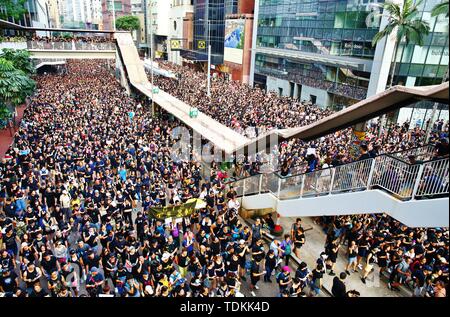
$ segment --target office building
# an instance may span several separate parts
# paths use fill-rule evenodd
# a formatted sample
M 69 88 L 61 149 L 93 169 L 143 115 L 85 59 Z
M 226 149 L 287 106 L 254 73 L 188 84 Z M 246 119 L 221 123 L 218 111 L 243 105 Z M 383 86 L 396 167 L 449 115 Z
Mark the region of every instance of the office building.
M 258 17 L 255 24 L 254 51 L 252 62 L 253 77 L 249 82 L 285 96 L 289 96 L 303 100 L 310 100 L 324 107 L 330 106 L 338 109 L 353 104 L 386 88 L 393 52 L 394 42 L 385 39 L 373 48 L 371 43 L 374 35 L 382 29 L 385 21 L 379 15 L 381 8 L 376 5 L 383 1 L 367 0 L 256 0 L 255 13 Z M 411 44 L 406 47 L 403 43 L 399 46 L 398 62 L 394 83 L 410 86 L 431 84 L 440 82 L 448 66 L 448 37 L 445 33 L 445 22 L 430 16 L 430 10 L 441 0 L 424 0 L 419 9 L 423 19 L 430 22 L 431 31 L 423 48 Z

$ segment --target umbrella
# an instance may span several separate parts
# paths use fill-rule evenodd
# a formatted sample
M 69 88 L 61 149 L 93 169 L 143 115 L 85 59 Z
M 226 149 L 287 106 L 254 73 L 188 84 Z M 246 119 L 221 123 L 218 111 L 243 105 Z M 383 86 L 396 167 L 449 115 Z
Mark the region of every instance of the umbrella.
M 195 209 L 199 209 L 206 208 L 207 205 L 206 202 L 201 199 L 197 198 L 191 198 L 193 199 L 189 199 L 186 203 L 191 203 L 195 202 L 196 203 L 195 208 Z

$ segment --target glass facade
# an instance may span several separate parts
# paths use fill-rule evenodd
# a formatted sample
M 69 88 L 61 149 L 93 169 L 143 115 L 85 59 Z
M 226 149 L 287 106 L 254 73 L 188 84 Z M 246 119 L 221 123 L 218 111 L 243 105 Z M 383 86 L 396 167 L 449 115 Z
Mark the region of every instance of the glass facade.
M 317 55 L 318 60 L 324 57 L 337 56 L 348 60 L 357 59 L 373 59 L 375 51 L 371 44 L 372 38 L 379 31 L 380 19 L 373 4 L 377 0 L 261 0 L 259 9 L 257 43 L 258 48 L 272 48 L 289 52 L 305 53 L 311 56 Z M 370 73 L 350 68 L 338 66 L 334 63 L 304 61 L 300 58 L 290 58 L 256 53 L 256 73 L 273 76 L 303 85 L 326 90 L 332 95 L 332 99 L 340 102 L 352 103 L 365 98 L 367 94 L 367 88 L 369 83 Z
M 421 47 L 417 45 L 402 43 L 399 48 L 397 55 L 396 77 L 394 77 L 394 82 L 409 86 L 418 86 L 440 84 L 447 71 L 449 62 L 449 52 L 448 19 L 441 16 L 437 18 L 431 18 L 431 9 L 442 0 L 423 0 L 419 7 L 421 20 L 429 22 L 431 33 L 426 37 L 424 45 Z
M 225 23 L 224 19 L 225 15 L 225 0 L 196 0 L 194 3 L 194 51 L 198 52 L 195 57 L 200 57 L 201 60 L 207 60 L 208 44 L 211 43 L 211 62 L 215 65 L 223 64 L 224 44 Z
M 380 0 L 260 0 L 256 49 L 255 71 L 258 75 L 271 76 L 299 84 L 327 91 L 330 95 L 330 102 L 327 106 L 344 106 L 366 98 L 370 75 L 370 68 L 363 71 L 359 68 L 351 66 L 345 67 L 330 62 L 330 58 L 337 58 L 350 61 L 373 60 L 376 51 L 371 42 L 375 34 L 379 31 L 381 19 L 379 14 L 381 9 L 374 4 L 384 2 Z M 448 20 L 431 18 L 430 10 L 441 0 L 424 0 L 419 8 L 422 19 L 430 22 L 431 32 L 427 38 L 423 47 L 400 44 L 398 56 L 395 82 L 409 86 L 440 83 L 448 67 Z M 262 76 L 255 76 L 257 81 Z M 306 60 L 304 56 L 311 57 Z

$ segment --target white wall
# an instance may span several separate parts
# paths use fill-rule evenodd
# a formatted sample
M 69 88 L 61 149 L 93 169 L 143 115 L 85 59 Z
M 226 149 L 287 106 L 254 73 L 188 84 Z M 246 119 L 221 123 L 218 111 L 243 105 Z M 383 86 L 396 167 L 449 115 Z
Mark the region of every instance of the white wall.
M 388 194 L 379 190 L 366 191 L 332 195 L 318 197 L 287 200 L 278 201 L 272 194 L 264 194 L 245 197 L 242 200 L 241 206 L 249 210 L 271 208 L 275 209 L 281 216 L 285 217 L 339 215 L 363 214 L 374 213 L 385 213 L 396 219 L 409 227 L 449 227 L 449 198 L 422 200 L 418 201 L 416 200 L 403 202 L 394 198 Z
M 156 26 L 154 28 L 154 34 L 161 36 L 169 36 L 169 19 L 168 19 L 170 11 L 171 1 L 167 0 L 151 0 L 154 6 L 152 10 L 154 22 L 156 22 Z
M 174 38 L 179 39 L 183 38 L 183 19 L 188 12 L 193 12 L 193 6 L 191 5 L 189 0 L 179 0 L 180 5 L 177 5 L 170 8 L 169 15 L 169 22 L 168 49 L 168 59 L 172 62 L 181 65 L 182 63 L 182 58 L 179 51 L 170 51 L 170 39 Z M 176 31 L 174 28 L 174 21 L 177 25 Z
M 321 107 L 325 108 L 329 106 L 331 102 L 330 96 L 326 90 L 319 89 L 303 85 L 302 84 L 301 96 L 301 100 L 306 100 L 308 101 L 312 98 L 309 96 L 313 95 L 317 97 L 316 102 L 317 105 Z

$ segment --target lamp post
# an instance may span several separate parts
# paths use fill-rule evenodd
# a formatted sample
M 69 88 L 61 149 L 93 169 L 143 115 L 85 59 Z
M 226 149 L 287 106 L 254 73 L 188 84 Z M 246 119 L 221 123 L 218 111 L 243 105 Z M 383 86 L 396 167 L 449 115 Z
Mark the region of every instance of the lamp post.
M 208 49 L 208 57 L 207 76 L 207 96 L 210 97 L 211 97 L 211 72 L 210 74 L 211 66 L 211 50 L 210 31 L 210 20 L 199 19 L 199 21 L 204 22 L 206 21 L 207 23 Z
M 150 64 L 151 78 L 151 102 L 152 100 L 151 108 L 152 116 L 153 118 L 155 114 L 154 103 L 154 74 L 153 67 L 154 57 L 153 36 L 153 24 L 152 9 L 153 3 L 152 5 L 152 0 L 150 0 L 149 5 L 150 6 L 149 11 L 150 19 L 149 24 L 150 22 L 150 58 L 151 66 Z
M 111 0 L 112 4 L 112 9 L 113 25 L 113 31 L 116 31 L 116 22 L 115 7 L 115 0 Z

